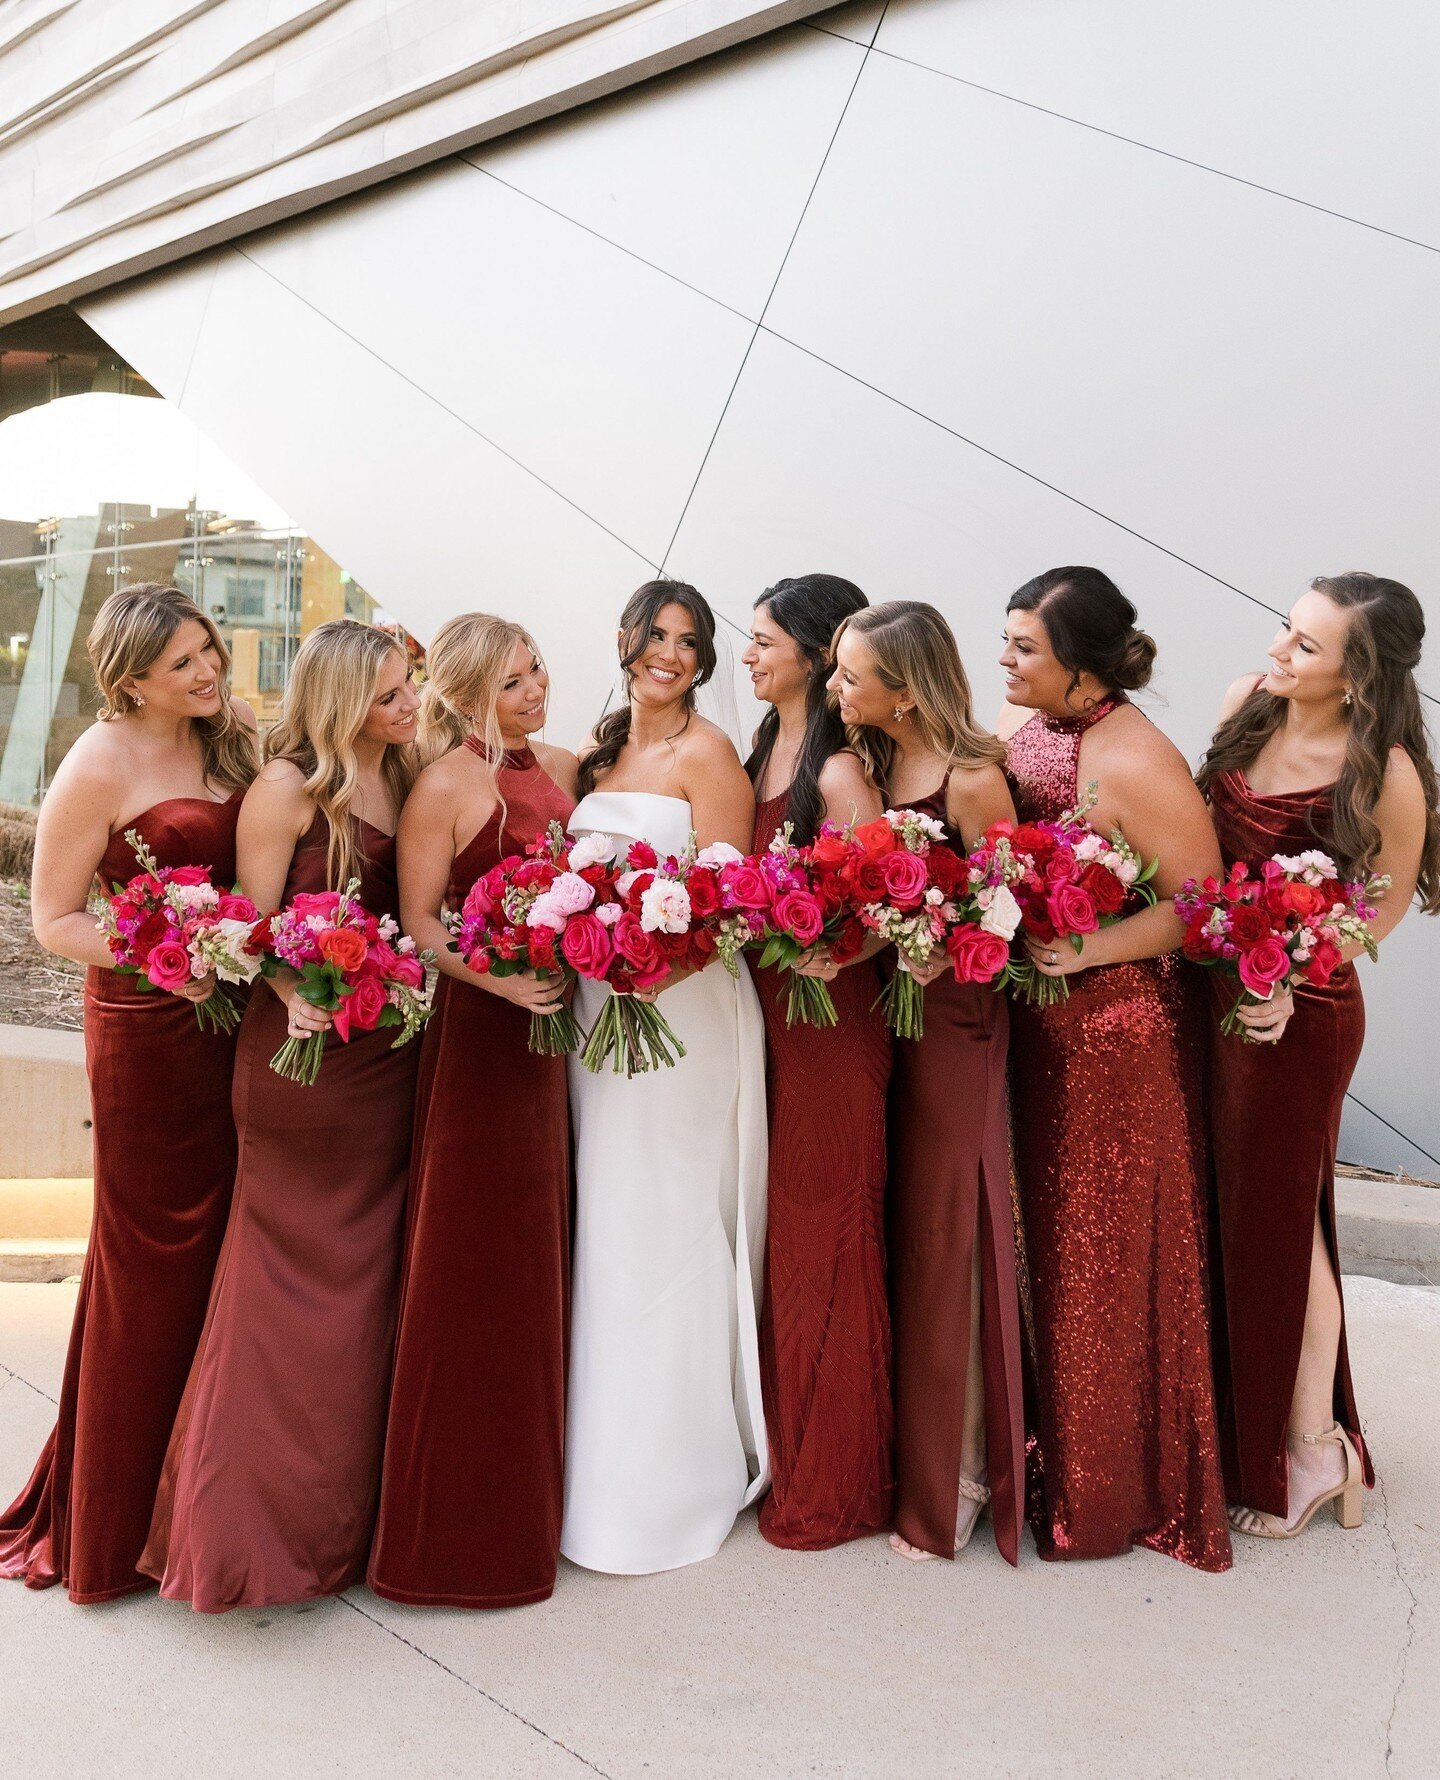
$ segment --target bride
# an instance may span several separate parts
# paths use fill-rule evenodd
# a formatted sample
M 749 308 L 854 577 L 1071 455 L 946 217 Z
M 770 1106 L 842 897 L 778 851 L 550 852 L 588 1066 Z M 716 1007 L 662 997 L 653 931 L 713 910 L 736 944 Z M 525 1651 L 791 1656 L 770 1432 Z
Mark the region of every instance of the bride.
M 663 1014 L 687 1051 L 675 1067 L 632 1078 L 590 1074 L 571 1057 L 570 1082 L 576 1149 L 577 1196 L 562 1553 L 576 1564 L 609 1573 L 642 1574 L 685 1566 L 713 1555 L 768 1479 L 757 1340 L 767 1165 L 762 1020 L 754 988 L 743 968 L 738 982 L 717 962 L 661 986 Z M 701 847 L 719 840 L 749 850 L 754 794 L 729 737 L 695 710 L 695 693 L 716 668 L 715 619 L 704 597 L 685 583 L 660 580 L 640 586 L 621 614 L 618 645 L 629 699 L 600 722 L 582 762 L 571 831 L 648 841 L 662 857 L 682 851 L 693 829 Z M 581 981 L 576 1011 L 590 1027 L 609 989 Z

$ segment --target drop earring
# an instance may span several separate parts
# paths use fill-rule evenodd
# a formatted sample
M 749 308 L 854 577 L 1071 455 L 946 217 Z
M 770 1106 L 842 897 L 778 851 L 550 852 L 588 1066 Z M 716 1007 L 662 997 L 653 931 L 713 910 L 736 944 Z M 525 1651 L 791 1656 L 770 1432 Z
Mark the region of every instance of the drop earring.
M 1353 704 L 1353 695 L 1351 689 L 1347 688 L 1342 699 L 1342 704 L 1346 707 L 1351 707 Z

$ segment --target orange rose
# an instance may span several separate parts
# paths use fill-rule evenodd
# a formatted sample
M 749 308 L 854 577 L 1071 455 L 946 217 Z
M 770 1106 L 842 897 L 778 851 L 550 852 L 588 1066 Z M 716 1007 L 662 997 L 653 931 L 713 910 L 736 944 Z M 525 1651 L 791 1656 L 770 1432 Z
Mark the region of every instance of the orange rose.
M 321 934 L 318 939 L 318 948 L 324 958 L 342 972 L 357 970 L 365 962 L 367 946 L 364 936 L 356 930 L 347 928 L 336 928 Z

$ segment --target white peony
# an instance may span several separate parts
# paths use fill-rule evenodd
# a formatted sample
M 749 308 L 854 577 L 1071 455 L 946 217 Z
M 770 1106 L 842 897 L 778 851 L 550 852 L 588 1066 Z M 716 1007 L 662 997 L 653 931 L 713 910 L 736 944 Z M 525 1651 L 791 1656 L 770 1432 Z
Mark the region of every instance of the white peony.
M 1021 920 L 1021 908 L 1007 885 L 995 886 L 993 897 L 983 914 L 980 924 L 981 930 L 1000 936 L 1008 941 L 1013 939 Z
M 649 932 L 660 931 L 673 934 L 683 933 L 688 930 L 691 918 L 691 906 L 689 894 L 684 884 L 670 879 L 656 878 L 642 894 L 640 920 L 642 929 Z
M 717 841 L 711 843 L 699 851 L 696 857 L 696 864 L 705 867 L 717 868 L 741 861 L 745 856 L 741 851 L 725 841 Z
M 570 850 L 570 870 L 577 873 L 590 866 L 598 864 L 610 865 L 617 856 L 618 848 L 616 840 L 608 834 L 597 832 L 583 836 L 574 842 Z

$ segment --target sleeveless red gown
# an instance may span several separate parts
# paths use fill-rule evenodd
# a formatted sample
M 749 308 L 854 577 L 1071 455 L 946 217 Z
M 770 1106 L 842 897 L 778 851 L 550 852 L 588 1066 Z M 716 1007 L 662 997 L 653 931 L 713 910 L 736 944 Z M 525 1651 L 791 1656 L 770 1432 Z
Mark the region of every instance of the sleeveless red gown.
M 526 1012 L 478 987 L 442 975 L 422 1054 L 397 1351 L 379 1518 L 368 1580 L 375 1593 L 403 1604 L 499 1608 L 543 1600 L 554 1591 L 562 1516 L 571 1189 L 566 1059 L 530 1053 Z M 459 910 L 472 883 L 502 857 L 519 852 L 554 820 L 567 822 L 574 803 L 527 750 L 507 753 L 497 776 L 506 807 L 502 837 L 498 811 L 455 858 L 446 901 Z
M 137 1568 L 148 1530 L 166 1447 L 200 1330 L 230 1203 L 237 1150 L 229 1096 L 236 1036 L 200 1030 L 192 1003 L 166 993 L 140 991 L 134 977 L 92 967 L 86 977 L 84 1027 L 93 1108 L 94 1214 L 62 1386 L 57 1423 L 22 1494 L 0 1517 L 0 1575 L 39 1588 L 60 1582 L 76 1602 L 98 1602 L 151 1586 Z M 234 884 L 239 792 L 223 804 L 199 798 L 164 799 L 131 822 L 162 866 L 205 865 L 224 889 Z M 122 833 L 113 835 L 98 871 L 105 888 L 127 881 L 141 869 Z
M 881 987 L 875 963 L 861 961 L 841 971 L 830 987 L 840 1023 L 832 1029 L 786 1024 L 787 975 L 774 970 L 752 972 L 765 1022 L 769 1159 L 765 1288 L 760 1325 L 760 1363 L 772 1475 L 772 1488 L 759 1507 L 760 1531 L 771 1544 L 792 1549 L 819 1550 L 882 1531 L 891 1525 L 893 1495 L 890 1339 L 884 1252 L 885 1111 L 892 1047 L 883 1015 L 873 1008 Z M 757 807 L 752 851 L 764 852 L 785 821 L 788 791 Z
M 1228 1495 L 1241 1504 L 1284 1517 L 1289 1513 L 1286 1434 L 1304 1326 L 1317 1202 L 1338 1288 L 1342 1284 L 1336 1238 L 1334 1170 L 1343 1100 L 1362 1047 L 1366 1022 L 1361 987 L 1355 968 L 1347 964 L 1324 989 L 1303 985 L 1295 993 L 1295 1013 L 1278 1044 L 1251 1044 L 1220 1034 L 1219 1021 L 1239 992 L 1230 980 L 1213 975 L 1211 1113 L 1221 1241 L 1221 1274 L 1228 1339 L 1227 1363 L 1221 1366 L 1221 1447 Z M 1253 871 L 1276 853 L 1293 854 L 1317 847 L 1330 852 L 1331 786 L 1302 793 L 1262 796 L 1252 791 L 1242 771 L 1221 774 L 1209 792 L 1226 867 L 1241 858 Z M 1375 1480 L 1356 1410 L 1344 1329 L 1342 1325 L 1334 1389 L 1334 1417 L 1349 1433 L 1361 1456 L 1368 1486 Z
M 987 987 L 959 983 L 947 972 L 925 989 L 925 1030 L 919 1041 L 897 1040 L 890 1098 L 889 1256 L 896 1415 L 896 1529 L 905 1540 L 940 1557 L 953 1558 L 969 1347 L 974 1246 L 980 1244 L 981 1316 L 988 1480 L 996 1545 L 1012 1566 L 1018 1559 L 1024 1467 L 1023 1368 L 1005 1076 L 1009 1026 L 1006 998 Z M 946 824 L 945 790 L 906 805 Z M 963 855 L 965 843 L 947 827 L 947 839 Z
M 1042 1010 L 1015 999 L 1011 1079 L 1017 1177 L 1028 1265 L 1033 1346 L 1029 1383 L 1030 1517 L 1041 1556 L 1058 1559 L 1113 1556 L 1138 1543 L 1210 1572 L 1229 1567 L 1231 1552 L 1217 1449 L 1206 1275 L 1207 1146 L 1203 1096 L 1205 1048 L 1203 989 L 1176 952 L 1160 958 L 1091 969 L 1068 978 L 1070 997 Z M 1121 702 L 1109 699 L 1080 720 L 1033 716 L 1010 740 L 1008 770 L 1021 820 L 1055 818 L 1076 802 L 1080 738 Z
M 317 1082 L 305 1087 L 276 1075 L 268 1063 L 286 1039 L 287 1011 L 267 985 L 257 985 L 238 1034 L 233 1103 L 240 1150 L 233 1203 L 205 1326 L 171 1440 L 142 1569 L 160 1581 L 162 1595 L 206 1612 L 285 1604 L 340 1592 L 363 1579 L 374 1520 L 394 1324 L 418 1042 L 392 1050 L 395 1028 L 354 1035 L 347 1045 L 331 1032 Z M 361 822 L 361 901 L 372 914 L 399 917 L 394 837 Z M 319 814 L 295 849 L 282 900 L 327 889 L 328 823 Z

